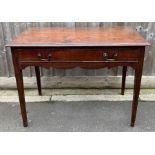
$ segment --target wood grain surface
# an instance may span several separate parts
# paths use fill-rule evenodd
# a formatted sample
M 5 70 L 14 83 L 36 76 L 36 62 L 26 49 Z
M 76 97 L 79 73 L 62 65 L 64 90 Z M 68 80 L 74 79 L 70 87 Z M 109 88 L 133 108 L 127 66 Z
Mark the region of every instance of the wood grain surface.
M 80 28 L 76 29 L 72 28 L 32 28 L 25 31 L 12 40 L 13 41 L 6 46 L 9 46 L 38 46 L 144 46 L 149 45 L 149 43 L 145 41 L 143 37 L 138 33 L 131 28 L 129 27 L 115 26 L 117 27 L 93 28 Z

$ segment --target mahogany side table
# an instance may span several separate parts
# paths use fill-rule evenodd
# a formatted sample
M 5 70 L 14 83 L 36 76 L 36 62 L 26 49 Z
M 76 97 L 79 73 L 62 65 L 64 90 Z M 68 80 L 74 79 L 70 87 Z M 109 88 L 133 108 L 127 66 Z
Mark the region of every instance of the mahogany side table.
M 121 94 L 124 95 L 125 86 L 126 72 L 128 66 L 132 67 L 135 71 L 134 89 L 132 105 L 131 122 L 131 126 L 133 127 L 135 123 L 139 95 L 141 82 L 145 49 L 145 46 L 149 45 L 137 32 L 128 27 L 114 27 L 110 28 L 48 28 L 32 28 L 25 31 L 15 38 L 6 46 L 11 48 L 11 50 L 14 68 L 18 92 L 22 118 L 24 127 L 28 126 L 27 116 L 24 91 L 22 70 L 29 66 L 35 66 L 36 77 L 39 95 L 42 95 L 41 88 L 40 72 L 39 67 L 51 68 L 49 67 L 65 69 L 79 67 L 87 69 L 95 69 L 107 67 L 109 68 L 114 67 L 122 66 L 122 83 Z

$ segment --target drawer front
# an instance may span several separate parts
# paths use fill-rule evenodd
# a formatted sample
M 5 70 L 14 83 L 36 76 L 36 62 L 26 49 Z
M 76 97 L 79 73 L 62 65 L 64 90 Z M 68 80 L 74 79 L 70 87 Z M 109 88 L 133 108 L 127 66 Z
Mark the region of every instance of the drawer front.
M 44 49 L 46 48 L 38 49 L 33 48 L 35 49 L 24 48 L 19 50 L 19 61 L 29 62 L 36 61 L 42 62 L 57 61 L 94 61 L 111 62 L 128 61 L 138 61 L 138 60 L 140 56 L 139 50 L 137 50 L 137 48 L 130 49 L 132 48 L 50 48 Z

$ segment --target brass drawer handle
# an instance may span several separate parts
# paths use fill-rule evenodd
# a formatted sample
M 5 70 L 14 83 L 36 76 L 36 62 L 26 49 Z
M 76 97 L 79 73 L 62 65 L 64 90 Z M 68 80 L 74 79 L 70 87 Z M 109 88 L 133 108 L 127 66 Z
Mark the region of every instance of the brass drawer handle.
M 39 54 L 37 55 L 41 61 L 50 61 L 52 56 L 51 54 L 48 54 L 48 58 L 46 59 L 42 58 L 41 53 L 37 53 Z
M 117 53 L 114 53 L 113 58 L 108 58 L 108 53 L 103 53 L 104 60 L 107 61 L 116 61 L 116 59 L 118 55 Z

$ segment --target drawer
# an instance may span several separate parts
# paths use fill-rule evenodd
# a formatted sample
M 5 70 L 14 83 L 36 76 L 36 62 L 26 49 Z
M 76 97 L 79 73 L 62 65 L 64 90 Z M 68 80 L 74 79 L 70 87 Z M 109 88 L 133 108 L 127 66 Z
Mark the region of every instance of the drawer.
M 137 48 L 130 49 L 132 48 L 69 48 L 65 47 L 67 48 L 44 48 L 40 49 L 32 48 L 34 49 L 26 48 L 18 50 L 19 54 L 19 61 L 27 61 L 25 62 L 36 61 L 46 62 L 53 61 L 101 61 L 105 62 L 110 61 L 137 61 L 139 58 L 139 50 L 137 50 Z

